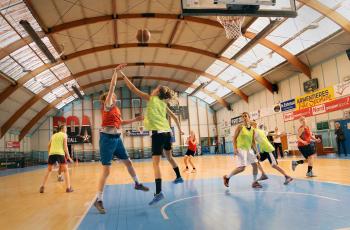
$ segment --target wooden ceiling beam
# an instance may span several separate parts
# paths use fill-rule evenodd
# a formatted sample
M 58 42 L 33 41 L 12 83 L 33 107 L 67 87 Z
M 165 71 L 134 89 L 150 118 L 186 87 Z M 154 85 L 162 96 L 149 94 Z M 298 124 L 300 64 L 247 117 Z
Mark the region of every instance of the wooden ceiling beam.
M 91 69 L 80 72 L 73 75 L 65 78 L 60 81 L 55 83 L 41 91 L 41 92 L 34 96 L 21 106 L 3 125 L 0 129 L 1 131 L 0 137 L 5 134 L 20 117 L 32 106 L 37 102 L 41 100 L 43 96 L 50 92 L 61 85 L 72 80 L 72 79 L 76 79 L 81 78 L 87 75 L 92 73 L 114 68 L 118 65 L 107 65 L 109 66 L 104 66 Z M 211 79 L 215 78 L 215 76 L 206 73 L 204 74 L 199 70 L 175 65 L 160 63 L 143 63 L 146 65 L 153 66 L 157 66 L 169 68 L 173 68 L 182 70 L 205 76 Z M 178 83 L 183 85 L 187 84 L 188 87 L 198 87 L 198 85 L 171 78 L 167 78 L 163 77 L 162 79 L 163 81 L 167 80 L 170 82 Z M 228 104 L 219 97 L 213 93 L 203 88 L 203 92 L 215 99 L 224 106 L 227 107 Z M 129 63 L 128 66 L 139 66 L 139 63 Z M 151 77 L 146 79 L 152 79 Z M 244 96 L 248 99 L 246 95 Z
M 321 3 L 319 0 L 296 0 L 298 1 L 317 11 L 326 17 L 330 19 L 343 28 L 345 31 L 350 32 L 350 21 L 345 17 L 341 15 L 341 14 L 334 10 Z
M 38 121 L 53 108 L 59 103 L 70 96 L 73 95 L 73 92 L 69 92 L 45 107 L 35 116 L 29 121 L 21 131 L 19 136 L 19 140 L 22 140 L 25 136 Z M 183 81 L 164 77 L 144 76 L 143 75 L 144 80 L 153 80 L 173 82 L 194 88 L 198 87 L 198 85 Z M 225 100 L 209 91 L 204 89 L 200 90 L 202 91 L 210 96 L 215 98 L 220 103 L 227 108 L 228 104 Z M 81 86 L 82 89 L 87 89 L 98 85 L 105 84 L 110 82 L 110 79 L 107 79 L 103 80 L 91 83 Z M 6 134 L 1 131 L 0 134 L 2 135 Z M 133 77 L 136 78 L 140 78 L 139 76 L 137 77 Z M 133 78 L 132 76 L 131 79 Z

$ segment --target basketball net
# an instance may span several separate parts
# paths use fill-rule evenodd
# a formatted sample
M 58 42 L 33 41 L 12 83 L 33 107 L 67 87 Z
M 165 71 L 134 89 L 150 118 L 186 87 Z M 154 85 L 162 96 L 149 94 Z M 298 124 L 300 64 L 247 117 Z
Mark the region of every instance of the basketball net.
M 244 20 L 244 17 L 242 16 L 229 16 L 219 15 L 218 17 L 217 15 L 217 20 L 224 28 L 226 33 L 226 37 L 229 39 L 236 39 L 242 35 L 241 28 L 241 26 Z

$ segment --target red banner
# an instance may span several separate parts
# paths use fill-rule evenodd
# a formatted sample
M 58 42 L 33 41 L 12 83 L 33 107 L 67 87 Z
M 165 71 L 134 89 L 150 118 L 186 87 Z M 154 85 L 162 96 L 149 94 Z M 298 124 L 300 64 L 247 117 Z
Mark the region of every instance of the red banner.
M 331 112 L 348 108 L 350 107 L 350 97 L 347 97 L 343 98 L 327 102 L 323 104 L 317 105 L 311 108 L 307 108 L 295 111 L 289 112 L 283 114 L 285 122 L 299 119 L 301 116 L 308 117 Z
M 20 148 L 20 142 L 18 141 L 7 141 L 6 146 L 8 148 Z

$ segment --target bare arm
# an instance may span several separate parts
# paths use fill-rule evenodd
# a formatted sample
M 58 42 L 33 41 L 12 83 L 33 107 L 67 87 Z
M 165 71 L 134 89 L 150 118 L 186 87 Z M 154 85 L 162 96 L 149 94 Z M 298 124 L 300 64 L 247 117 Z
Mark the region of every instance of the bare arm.
M 177 126 L 180 131 L 180 132 L 183 136 L 184 133 L 181 129 L 181 127 L 178 119 L 174 113 L 168 108 L 170 107 L 167 107 L 167 112 L 175 122 Z
M 242 128 L 241 124 L 235 131 L 233 138 L 233 140 L 234 150 L 237 151 L 237 139 L 240 132 Z
M 137 117 L 136 117 L 133 119 L 122 120 L 121 123 L 123 125 L 129 124 L 134 122 L 141 121 L 145 118 L 143 116 L 139 116 Z
M 67 139 L 67 135 L 65 135 L 64 142 L 64 150 L 66 158 L 70 161 L 73 162 L 72 158 L 70 157 L 68 148 Z
M 136 87 L 125 75 L 122 71 L 121 73 L 123 78 L 128 88 L 134 93 L 140 97 L 146 100 L 150 100 L 150 95 L 147 95 L 149 94 L 143 92 Z
M 258 150 L 256 145 L 255 136 L 255 130 L 253 130 L 253 136 L 252 143 L 252 147 L 257 154 L 259 155 Z
M 298 141 L 304 144 L 307 144 L 307 142 L 302 139 L 301 136 L 303 132 L 303 128 L 301 126 L 298 130 Z
M 50 141 L 48 145 L 48 154 L 50 152 L 51 144 L 51 138 Z

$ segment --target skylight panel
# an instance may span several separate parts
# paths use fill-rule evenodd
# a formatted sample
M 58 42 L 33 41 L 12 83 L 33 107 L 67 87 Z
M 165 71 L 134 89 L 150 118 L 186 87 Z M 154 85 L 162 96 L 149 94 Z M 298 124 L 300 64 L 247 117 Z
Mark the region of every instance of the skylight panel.
M 52 93 L 60 97 L 61 96 L 62 96 L 68 93 L 68 90 L 62 85 L 52 90 Z
M 1 11 L 1 12 L 9 22 L 22 37 L 26 37 L 28 36 L 26 32 L 22 26 L 18 23 L 22 20 L 27 20 L 36 32 L 37 31 L 42 31 L 39 25 L 26 6 L 25 3 L 19 3 L 21 4 L 14 5 L 11 7 Z
M 194 88 L 188 88 L 188 89 L 184 91 L 188 94 L 189 94 L 193 92 L 194 90 Z
M 248 29 L 247 31 L 252 32 L 257 34 L 258 33 L 264 29 L 270 22 L 270 19 L 267 17 L 259 17 Z
M 227 58 L 231 58 L 243 47 L 250 41 L 250 39 L 243 37 L 245 36 L 241 36 L 229 47 L 228 47 L 222 55 L 223 56 Z
M 199 76 L 198 79 L 193 83 L 197 84 L 200 84 L 205 82 L 209 82 L 211 80 L 208 78 L 203 76 Z
M 229 65 L 229 64 L 226 63 L 219 60 L 216 60 L 211 66 L 207 68 L 206 72 L 216 76 L 219 73 Z
M 44 96 L 43 99 L 49 103 L 50 103 L 57 99 L 56 95 L 51 92 L 50 92 Z
M 11 56 L 12 57 L 18 62 L 27 70 L 33 70 L 43 65 L 43 63 L 37 56 L 30 48 L 29 46 L 24 46 L 10 54 Z
M 60 64 L 55 66 L 51 68 L 51 69 L 57 77 L 61 80 L 69 76 L 70 76 L 70 72 L 64 63 L 62 63 Z
M 6 56 L 6 57 L 0 60 L 0 67 L 1 71 L 5 73 L 8 76 L 15 80 L 17 80 L 19 79 L 26 74 L 23 70 L 23 68 L 19 65 L 11 58 L 8 56 Z
M 232 78 L 228 80 L 228 84 L 229 83 L 236 87 L 237 88 L 239 88 L 249 82 L 253 80 L 253 78 L 249 76 L 249 75 L 242 72 L 240 75 L 232 76 Z
M 238 69 L 232 66 L 229 66 L 226 70 L 219 75 L 219 78 L 223 80 L 227 81 L 231 79 L 232 79 L 232 77 L 236 76 L 241 75 L 242 71 L 241 71 Z
M 0 48 L 3 48 L 12 43 L 20 39 L 20 37 L 16 32 L 16 31 L 12 29 L 10 25 L 2 18 L 0 17 L 1 22 L 0 25 Z
M 64 102 L 61 102 L 57 104 L 56 107 L 58 109 L 60 109 L 66 105 Z

